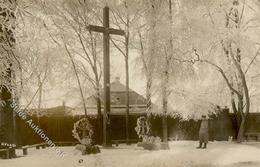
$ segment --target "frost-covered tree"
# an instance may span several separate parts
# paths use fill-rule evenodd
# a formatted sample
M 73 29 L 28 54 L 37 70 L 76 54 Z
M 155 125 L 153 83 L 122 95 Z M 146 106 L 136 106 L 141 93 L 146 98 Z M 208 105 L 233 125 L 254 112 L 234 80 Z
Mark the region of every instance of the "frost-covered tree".
M 252 1 L 242 1 L 236 0 L 230 1 L 221 0 L 217 1 L 206 1 L 208 2 L 197 1 L 197 6 L 191 6 L 189 12 L 187 9 L 188 20 L 191 31 L 191 39 L 193 47 L 193 52 L 194 60 L 205 64 L 204 68 L 211 67 L 219 72 L 225 82 L 228 89 L 229 89 L 232 109 L 236 116 L 237 124 L 237 138 L 238 142 L 243 141 L 244 133 L 244 128 L 247 116 L 250 110 L 250 94 L 248 86 L 249 80 L 251 74 L 247 71 L 252 67 L 251 64 L 255 61 L 259 53 L 256 35 L 258 34 L 255 27 L 259 26 L 255 18 L 256 14 L 255 10 L 251 7 Z
M 137 40 L 139 44 L 139 47 L 137 47 L 139 50 L 139 57 L 137 61 L 141 60 L 142 71 L 144 74 L 146 81 L 146 87 L 145 85 L 146 93 L 146 99 L 147 113 L 150 114 L 152 110 L 152 89 L 154 77 L 155 68 L 155 64 L 157 52 L 156 53 L 157 43 L 157 38 L 158 34 L 157 29 L 158 24 L 157 21 L 159 18 L 159 8 L 160 2 L 158 1 L 152 0 L 154 1 L 143 1 L 144 11 L 142 19 L 140 19 L 139 27 L 137 35 Z
M 170 96 L 173 96 L 173 89 L 176 88 L 175 84 L 184 80 L 185 77 L 190 75 L 192 71 L 192 67 L 189 62 L 182 61 L 184 60 L 188 51 L 186 46 L 185 48 L 186 40 L 186 32 L 185 25 L 182 21 L 184 16 L 177 4 L 173 1 L 169 0 L 164 2 L 158 1 L 145 1 L 146 11 L 143 20 L 141 20 L 141 28 L 138 33 L 139 44 L 140 57 L 146 78 L 147 86 L 146 85 L 147 95 L 147 99 L 151 99 L 152 94 L 151 92 L 152 84 L 157 85 L 155 92 L 156 96 L 156 103 L 157 107 L 151 110 L 151 113 L 161 115 L 163 119 L 163 141 L 167 144 L 167 115 L 174 115 L 173 111 L 170 106 Z M 142 26 L 142 22 L 144 22 L 144 26 Z
M 15 33 L 14 35 L 16 19 L 15 13 L 16 15 L 17 4 L 16 0 L 8 0 L 10 1 L 5 0 L 0 2 L 0 98 L 1 102 L 0 117 L 0 127 L 1 143 L 4 142 L 12 144 L 15 144 L 15 122 L 13 109 L 10 105 L 12 102 L 13 95 L 12 94 L 14 86 L 14 81 L 13 83 L 15 77 L 14 73 L 17 68 L 15 68 L 19 65 L 19 61 L 17 58 L 15 51 Z M 13 149 L 10 156 L 16 156 Z
M 20 70 L 16 72 L 16 90 L 15 94 L 17 103 L 28 112 L 32 108 L 37 108 L 37 114 L 39 117 L 41 108 L 46 104 L 45 94 L 50 93 L 56 89 L 55 84 L 58 84 L 57 78 L 65 80 L 64 71 L 60 70 L 64 67 L 64 56 L 60 54 L 59 48 L 57 48 L 51 40 L 44 26 L 42 19 L 42 13 L 40 12 L 40 8 L 36 1 L 26 0 L 20 0 L 18 4 L 16 23 L 15 35 L 16 39 L 16 51 L 20 61 Z M 62 86 L 59 81 L 59 86 Z
M 82 103 L 85 112 L 87 115 L 86 103 L 86 89 L 82 86 L 89 85 L 87 90 L 92 90 L 91 94 L 94 94 L 96 99 L 97 105 L 99 124 L 100 129 L 102 124 L 101 119 L 101 87 L 100 80 L 101 82 L 102 72 L 101 53 L 102 49 L 101 44 L 101 34 L 91 32 L 87 27 L 91 24 L 100 24 L 99 16 L 101 13 L 101 9 L 95 1 L 85 1 L 81 0 L 79 1 L 61 0 L 59 1 L 53 1 L 41 2 L 40 5 L 42 5 L 44 12 L 43 12 L 46 17 L 44 20 L 45 26 L 48 30 L 50 35 L 52 39 L 68 56 L 76 77 L 77 83 L 79 86 Z

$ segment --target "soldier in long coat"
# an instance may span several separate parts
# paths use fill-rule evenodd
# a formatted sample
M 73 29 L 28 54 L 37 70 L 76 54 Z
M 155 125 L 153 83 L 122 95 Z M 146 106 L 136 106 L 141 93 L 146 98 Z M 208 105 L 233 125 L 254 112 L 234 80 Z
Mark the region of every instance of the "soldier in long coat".
M 208 120 L 205 115 L 202 115 L 202 117 L 199 133 L 199 146 L 196 148 L 201 148 L 205 149 L 207 148 L 208 138 L 208 128 L 209 124 Z

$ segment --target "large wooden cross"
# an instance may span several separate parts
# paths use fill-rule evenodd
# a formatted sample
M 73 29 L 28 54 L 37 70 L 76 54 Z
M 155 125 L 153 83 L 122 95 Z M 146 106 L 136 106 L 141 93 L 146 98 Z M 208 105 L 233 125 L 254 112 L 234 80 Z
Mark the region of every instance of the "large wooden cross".
M 114 29 L 109 27 L 109 9 L 107 6 L 103 8 L 103 27 L 100 26 L 90 25 L 86 28 L 91 31 L 99 32 L 103 33 L 103 53 L 104 73 L 104 102 L 103 121 L 103 146 L 111 146 L 110 134 L 109 133 L 110 129 L 108 125 L 110 110 L 110 67 L 109 42 L 110 34 L 125 36 L 125 32 L 121 30 Z

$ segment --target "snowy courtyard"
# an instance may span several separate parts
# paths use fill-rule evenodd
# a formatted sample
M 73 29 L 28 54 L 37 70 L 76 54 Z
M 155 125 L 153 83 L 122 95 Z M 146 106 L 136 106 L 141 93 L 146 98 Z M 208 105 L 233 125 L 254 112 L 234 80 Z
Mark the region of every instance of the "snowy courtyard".
M 21 157 L 14 159 L 4 160 L 0 160 L 1 167 L 16 167 L 19 163 L 19 167 L 37 166 L 40 167 L 75 167 L 79 166 L 90 167 L 209 167 L 260 167 L 260 143 L 253 142 L 240 144 L 225 142 L 210 142 L 208 149 L 196 149 L 197 142 L 193 141 L 178 141 L 176 142 L 170 142 L 170 150 L 148 151 L 138 147 L 134 144 L 128 146 L 124 145 L 120 145 L 111 149 L 101 149 L 101 154 L 83 156 L 72 147 L 61 147 L 61 150 L 65 151 L 68 155 L 63 159 L 59 158 L 54 151 L 49 148 L 37 150 L 33 149 L 29 149 L 29 155 L 22 157 L 22 152 L 17 152 Z

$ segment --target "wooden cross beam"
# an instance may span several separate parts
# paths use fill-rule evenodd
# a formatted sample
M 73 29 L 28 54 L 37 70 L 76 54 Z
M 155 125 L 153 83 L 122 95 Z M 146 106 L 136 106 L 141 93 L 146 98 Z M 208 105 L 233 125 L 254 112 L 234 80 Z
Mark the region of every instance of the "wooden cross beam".
M 124 36 L 125 34 L 126 33 L 122 30 L 115 29 L 111 28 L 109 28 L 106 30 L 104 27 L 92 25 L 90 25 L 86 28 L 88 28 L 88 30 L 98 32 L 105 33 L 105 31 L 109 31 L 108 32 L 108 34 L 111 34 Z
M 104 102 L 103 121 L 103 146 L 112 146 L 110 136 L 109 130 L 110 131 L 109 119 L 110 109 L 110 75 L 110 57 L 109 52 L 110 54 L 109 47 L 110 43 L 109 42 L 110 34 L 125 36 L 125 32 L 123 30 L 119 30 L 111 28 L 109 28 L 109 9 L 107 6 L 103 8 L 103 27 L 100 26 L 90 25 L 86 28 L 91 31 L 103 33 L 103 53 L 104 73 Z

